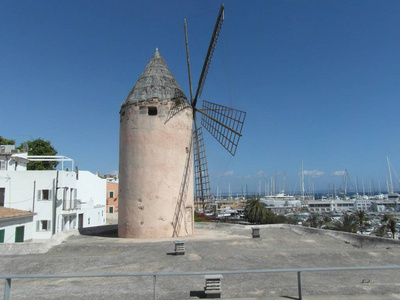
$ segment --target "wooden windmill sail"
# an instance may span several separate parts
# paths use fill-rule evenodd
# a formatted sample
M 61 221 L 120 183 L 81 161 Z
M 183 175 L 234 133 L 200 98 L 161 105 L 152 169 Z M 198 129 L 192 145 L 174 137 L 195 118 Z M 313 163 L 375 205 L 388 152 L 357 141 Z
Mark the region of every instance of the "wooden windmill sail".
M 184 19 L 187 58 L 190 92 L 190 100 L 193 111 L 194 131 L 194 153 L 196 202 L 201 202 L 203 206 L 204 211 L 205 205 L 210 196 L 210 185 L 202 128 L 203 127 L 234 157 L 240 139 L 243 126 L 245 120 L 246 112 L 238 110 L 207 101 L 203 101 L 202 108 L 197 108 L 197 101 L 201 96 L 212 58 L 224 19 L 224 5 L 221 6 L 217 19 L 199 80 L 195 96 L 193 97 L 188 41 L 186 21 Z M 198 125 L 197 112 L 201 114 L 201 126 Z

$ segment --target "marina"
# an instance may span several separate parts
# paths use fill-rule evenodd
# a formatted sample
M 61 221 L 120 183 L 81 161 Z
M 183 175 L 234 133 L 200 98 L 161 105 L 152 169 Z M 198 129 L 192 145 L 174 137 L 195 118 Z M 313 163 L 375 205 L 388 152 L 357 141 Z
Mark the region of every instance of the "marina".
M 211 197 L 206 204 L 204 214 L 212 220 L 245 224 L 249 224 L 246 219 L 245 212 L 246 205 L 250 199 L 259 198 L 266 208 L 276 216 L 285 217 L 288 223 L 312 227 L 323 228 L 328 228 L 331 223 L 337 221 L 342 221 L 345 215 L 356 215 L 362 212 L 365 216 L 365 221 L 362 227 L 356 233 L 371 235 L 379 235 L 380 229 L 385 223 L 381 221 L 388 215 L 397 221 L 400 220 L 400 199 L 397 193 L 379 194 L 368 196 L 355 195 L 343 197 L 328 195 L 319 195 L 317 199 L 313 196 L 287 195 L 283 192 L 276 195 L 245 197 L 246 196 L 226 197 Z M 396 238 L 400 238 L 400 222 L 396 222 Z M 197 208 L 195 212 L 202 213 L 202 204 L 195 202 Z M 387 232 L 385 237 L 392 237 L 391 233 Z

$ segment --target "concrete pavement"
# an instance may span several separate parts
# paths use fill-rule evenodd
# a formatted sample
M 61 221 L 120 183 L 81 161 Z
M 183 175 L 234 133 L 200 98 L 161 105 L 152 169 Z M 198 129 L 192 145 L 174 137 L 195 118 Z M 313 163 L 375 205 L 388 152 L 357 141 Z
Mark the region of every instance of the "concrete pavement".
M 34 253 L 23 255 L 13 254 L 0 256 L 0 264 L 1 274 L 84 274 L 152 272 L 181 272 L 302 268 L 400 265 L 400 245 L 378 240 L 374 243 L 369 242 L 362 245 L 344 236 L 331 236 L 322 231 L 307 232 L 290 226 L 260 226 L 261 238 L 252 239 L 250 226 L 233 225 L 216 223 L 196 224 L 195 234 L 191 237 L 159 239 L 121 239 L 113 232 L 91 235 L 72 234 L 63 241 L 56 243 L 45 253 Z M 153 277 L 115 277 L 109 278 L 33 279 L 16 279 L 12 281 L 11 299 L 153 299 Z M 303 298 L 308 300 L 323 299 L 329 300 L 340 299 L 356 300 L 361 299 L 400 299 L 400 270 L 395 270 L 308 272 L 302 273 Z M 297 273 L 254 274 L 226 274 L 222 280 L 222 299 L 298 299 Z M 204 286 L 204 276 L 162 276 L 157 278 L 157 299 L 197 299 Z M 186 254 L 181 256 L 169 255 L 174 249 L 174 243 L 177 239 L 185 242 Z

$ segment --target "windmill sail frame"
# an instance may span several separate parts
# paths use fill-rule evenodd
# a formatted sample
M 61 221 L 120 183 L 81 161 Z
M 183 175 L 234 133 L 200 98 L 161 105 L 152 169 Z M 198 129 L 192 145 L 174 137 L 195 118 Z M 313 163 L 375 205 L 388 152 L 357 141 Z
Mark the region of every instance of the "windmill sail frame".
M 203 135 L 201 127 L 197 129 L 197 132 L 194 132 L 196 138 L 194 138 L 194 155 L 195 169 L 194 167 L 195 173 L 195 191 L 196 191 L 195 195 L 197 201 L 202 203 L 203 209 L 205 211 L 205 204 L 209 201 L 211 196 L 211 192 L 209 176 L 205 148 Z
M 191 106 L 193 110 L 193 116 L 194 130 L 193 134 L 194 144 L 195 183 L 196 195 L 196 202 L 201 202 L 204 212 L 206 202 L 211 199 L 210 188 L 210 183 L 203 136 L 201 127 L 198 128 L 196 112 L 202 113 L 202 119 L 201 123 L 208 132 L 230 153 L 234 156 L 237 148 L 244 122 L 246 113 L 242 111 L 237 110 L 210 102 L 204 101 L 202 109 L 196 109 L 197 99 L 201 96 L 212 58 L 224 19 L 224 6 L 222 3 L 211 39 L 200 77 L 195 97 L 193 99 L 193 94 L 190 64 L 189 51 L 186 20 L 184 20 L 187 61 L 189 81 Z
M 203 109 L 197 109 L 202 114 L 201 125 L 234 157 L 241 136 L 242 136 L 241 132 L 245 121 L 246 112 L 224 106 L 203 100 Z

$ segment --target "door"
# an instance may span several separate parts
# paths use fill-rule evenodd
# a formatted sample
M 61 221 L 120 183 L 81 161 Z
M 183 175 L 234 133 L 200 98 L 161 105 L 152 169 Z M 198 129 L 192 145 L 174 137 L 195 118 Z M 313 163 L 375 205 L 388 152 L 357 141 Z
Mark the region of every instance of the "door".
M 78 229 L 83 228 L 83 214 L 79 214 L 78 217 Z
M 24 226 L 18 226 L 20 227 L 16 227 L 15 232 L 15 243 L 22 242 L 24 242 Z
M 3 207 L 4 207 L 5 193 L 5 188 L 0 188 L 0 206 Z
M 4 239 L 5 229 L 1 229 L 3 230 L 0 230 L 0 243 L 4 243 Z

